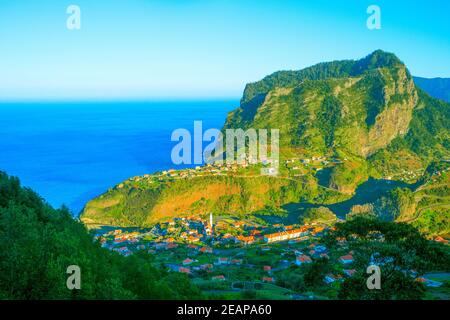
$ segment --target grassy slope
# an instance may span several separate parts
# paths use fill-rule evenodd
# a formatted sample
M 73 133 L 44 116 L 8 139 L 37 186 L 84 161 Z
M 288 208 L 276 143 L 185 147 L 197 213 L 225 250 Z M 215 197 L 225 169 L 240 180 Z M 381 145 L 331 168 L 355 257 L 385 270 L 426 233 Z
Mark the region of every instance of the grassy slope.
M 96 222 L 101 224 L 147 226 L 159 221 L 192 214 L 202 214 L 210 212 L 221 214 L 241 215 L 264 211 L 271 212 L 271 208 L 277 208 L 283 204 L 305 200 L 310 201 L 323 201 L 340 195 L 329 191 L 320 191 L 315 180 L 306 178 L 297 180 L 264 176 L 235 177 L 231 176 L 209 176 L 174 180 L 169 182 L 148 183 L 144 181 L 138 185 L 132 182 L 125 183 L 122 188 L 115 188 L 88 203 L 82 215 L 82 221 L 86 223 Z

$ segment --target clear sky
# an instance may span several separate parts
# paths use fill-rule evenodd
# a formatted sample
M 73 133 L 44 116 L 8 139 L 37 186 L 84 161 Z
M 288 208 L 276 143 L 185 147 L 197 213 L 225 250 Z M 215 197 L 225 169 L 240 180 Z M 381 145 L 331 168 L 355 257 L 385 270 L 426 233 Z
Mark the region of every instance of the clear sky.
M 64 0 L 0 0 L 0 100 L 61 99 L 123 99 L 240 97 L 246 83 L 257 80 L 277 70 L 298 69 L 323 61 L 360 58 L 377 49 L 393 52 L 405 62 L 414 75 L 429 77 L 450 77 L 450 1 L 336 0 L 332 1 L 314 0 L 282 1 L 278 0 Z M 381 9 L 381 30 L 370 30 L 366 27 L 367 7 L 376 3 Z M 66 29 L 67 8 L 72 3 L 81 8 L 81 30 Z

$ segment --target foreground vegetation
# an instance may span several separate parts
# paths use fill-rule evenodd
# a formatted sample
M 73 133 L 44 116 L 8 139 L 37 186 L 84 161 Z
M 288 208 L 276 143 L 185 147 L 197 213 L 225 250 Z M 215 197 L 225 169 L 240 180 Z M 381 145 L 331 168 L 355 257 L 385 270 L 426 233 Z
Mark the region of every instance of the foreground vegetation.
M 126 258 L 114 252 L 101 248 L 99 244 L 95 243 L 83 224 L 74 220 L 65 208 L 55 210 L 43 201 L 36 193 L 20 186 L 19 180 L 0 172 L 0 299 L 192 299 L 201 297 L 200 293 L 189 281 L 185 275 L 170 273 L 153 266 L 148 256 L 143 257 L 136 255 Z M 66 286 L 67 275 L 66 270 L 69 265 L 78 265 L 81 269 L 81 290 L 68 290 Z

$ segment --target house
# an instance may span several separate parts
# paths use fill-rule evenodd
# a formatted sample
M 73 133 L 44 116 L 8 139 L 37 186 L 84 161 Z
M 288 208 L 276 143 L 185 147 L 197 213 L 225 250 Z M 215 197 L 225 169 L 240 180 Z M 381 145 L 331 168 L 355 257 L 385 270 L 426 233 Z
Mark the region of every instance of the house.
M 199 251 L 202 253 L 212 253 L 213 251 L 211 247 L 202 247 Z
M 339 242 L 337 243 L 344 244 L 347 242 L 347 241 L 345 237 L 338 237 L 335 239 Z M 335 229 L 330 229 L 333 230 Z
M 330 274 L 326 274 L 328 275 L 325 275 L 324 280 L 325 283 L 329 284 L 334 282 L 338 280 L 337 279 L 334 275 Z
M 165 249 L 167 247 L 167 243 L 163 242 L 158 242 L 160 243 L 156 243 L 154 246 L 154 247 L 156 250 Z
M 179 267 L 178 270 L 178 272 L 183 273 L 190 274 L 191 272 L 192 271 L 188 268 L 183 267 Z
M 120 247 L 122 248 L 114 249 L 122 255 L 124 256 L 128 256 L 131 255 L 131 251 L 126 247 Z
M 212 280 L 217 280 L 222 281 L 226 280 L 225 276 L 223 275 L 220 275 L 212 277 Z
M 329 259 L 329 256 L 325 253 L 321 253 L 319 256 L 322 258 Z
M 430 287 L 439 287 L 444 283 L 436 281 L 432 280 L 422 277 L 418 278 L 416 278 L 416 281 L 423 283 L 425 286 Z
M 229 262 L 228 258 L 224 257 L 219 257 L 217 263 L 215 264 L 221 265 L 225 265 L 229 264 Z
M 177 248 L 178 246 L 178 244 L 174 243 L 169 243 L 166 245 L 166 249 L 170 249 Z
M 345 274 L 349 277 L 352 277 L 356 272 L 356 270 L 354 269 L 345 269 L 343 270 L 344 274 Z
M 322 245 L 318 245 L 315 247 L 315 251 L 318 253 L 325 253 L 327 250 L 328 249 L 324 246 Z
M 323 232 L 325 228 L 322 226 L 316 226 L 312 232 L 313 235 L 317 235 Z
M 255 237 L 253 236 L 249 236 L 247 237 L 243 236 L 239 236 L 235 238 L 237 239 L 236 240 L 241 242 L 245 244 L 245 245 L 252 244 L 255 242 Z
M 242 259 L 233 259 L 232 261 L 231 259 L 231 264 L 236 265 L 241 265 L 242 263 Z
M 353 263 L 354 259 L 353 261 L 353 256 L 351 255 L 344 255 L 346 256 L 341 256 L 339 259 L 340 262 L 344 264 L 348 264 Z
M 200 269 L 204 270 L 208 270 L 213 268 L 213 265 L 211 264 L 202 264 L 201 266 L 200 264 Z
M 177 272 L 179 272 L 179 268 L 181 267 L 175 264 L 169 264 L 171 263 L 167 264 L 166 265 L 166 266 L 169 270 Z
M 272 283 L 274 282 L 274 278 L 272 277 L 263 277 L 262 280 L 264 282 Z
M 196 242 L 201 241 L 199 240 L 201 239 L 196 236 L 189 236 L 188 238 L 187 236 L 187 241 L 192 242 Z
M 271 266 L 263 266 L 263 270 L 269 272 L 271 271 Z
M 307 234 L 307 230 L 304 228 L 297 228 L 299 229 L 294 229 L 285 231 L 268 234 L 264 236 L 264 241 L 268 243 L 272 243 L 273 242 L 289 240 L 293 239 L 298 238 Z
M 394 262 L 394 258 L 392 257 L 382 257 L 380 253 L 379 252 L 375 252 L 375 253 L 371 255 L 370 262 L 371 265 L 383 266 L 384 265 L 389 264 Z
M 114 242 L 115 244 L 122 243 L 128 240 L 125 238 L 119 237 L 121 238 L 115 238 Z
M 311 263 L 312 261 L 312 260 L 309 256 L 305 255 L 299 255 L 301 256 L 297 256 L 296 260 L 296 264 L 300 266 L 301 265 L 307 263 Z
M 255 236 L 261 234 L 261 231 L 256 229 L 252 230 L 251 230 L 249 234 L 252 236 Z
M 445 244 L 448 244 L 449 242 L 449 241 L 440 236 L 436 236 L 434 239 L 434 241 Z
M 182 261 L 183 265 L 189 265 L 195 261 L 189 258 L 186 259 Z

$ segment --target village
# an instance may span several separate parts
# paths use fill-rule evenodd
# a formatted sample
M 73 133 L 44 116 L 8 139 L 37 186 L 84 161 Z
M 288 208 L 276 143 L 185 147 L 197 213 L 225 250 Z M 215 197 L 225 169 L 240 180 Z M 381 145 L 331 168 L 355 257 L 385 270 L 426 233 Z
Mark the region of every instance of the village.
M 228 176 L 251 177 L 258 176 L 262 174 L 269 176 L 275 176 L 279 178 L 298 179 L 305 176 L 315 176 L 318 180 L 319 184 L 328 184 L 320 178 L 326 177 L 330 170 L 334 167 L 350 160 L 346 158 L 330 157 L 321 155 L 297 157 L 290 157 L 277 160 L 268 158 L 261 161 L 252 161 L 247 154 L 244 160 L 231 162 L 216 161 L 200 166 L 190 167 L 182 169 L 170 169 L 155 173 L 132 177 L 126 181 L 117 185 L 116 188 L 121 189 L 127 184 L 145 186 L 181 179 L 190 179 L 198 177 L 211 176 Z M 410 183 L 414 183 L 423 173 L 423 169 L 407 170 L 403 169 L 395 174 L 388 174 L 379 178 L 387 180 L 396 180 Z
M 268 158 L 261 161 L 252 161 L 247 154 L 245 158 L 241 161 L 227 162 L 216 161 L 200 166 L 191 167 L 182 169 L 170 169 L 152 174 L 146 174 L 142 176 L 132 177 L 126 181 L 116 186 L 116 188 L 121 189 L 127 184 L 139 185 L 139 183 L 151 183 L 165 182 L 180 179 L 186 179 L 207 176 L 229 176 L 252 177 L 261 175 L 261 173 L 268 176 L 276 176 L 282 178 L 298 178 L 309 174 L 314 175 L 324 169 L 329 168 L 348 160 L 345 158 L 341 160 L 334 158 L 329 159 L 324 156 L 317 156 L 298 158 L 298 157 L 281 160 L 276 160 Z
M 238 298 L 243 291 L 254 290 L 262 294 L 258 298 L 300 299 L 311 298 L 334 298 L 333 293 L 346 278 L 353 277 L 357 271 L 354 262 L 355 253 L 350 249 L 346 239 L 339 239 L 338 250 L 328 248 L 320 239 L 335 227 L 329 224 L 316 222 L 311 224 L 287 224 L 270 222 L 256 217 L 199 215 L 180 214 L 177 218 L 156 224 L 148 229 L 106 227 L 99 229 L 96 237 L 103 247 L 125 256 L 136 254 L 147 254 L 157 266 L 162 266 L 170 272 L 185 274 L 204 292 L 228 298 Z M 179 170 L 172 169 L 154 174 L 131 178 L 116 187 L 121 188 L 128 183 L 146 186 L 149 182 L 154 183 L 212 175 L 225 175 L 248 176 L 259 175 L 263 167 L 270 173 L 276 166 L 279 177 L 295 178 L 305 175 L 314 174 L 320 181 L 320 174 L 336 165 L 349 160 L 345 158 L 340 159 L 321 156 L 284 159 L 280 164 L 267 161 L 251 165 L 248 158 L 243 163 L 213 163 L 198 167 Z M 322 296 L 312 293 L 301 295 L 284 286 L 280 278 L 294 268 L 307 271 L 307 266 L 321 259 L 326 259 L 333 269 L 322 278 L 324 288 L 329 288 L 329 292 Z M 428 287 L 441 287 L 443 282 L 418 276 L 417 281 L 421 281 Z M 414 180 L 416 176 L 411 172 L 404 171 L 402 179 Z M 441 237 L 436 237 L 435 241 L 448 244 L 447 240 Z M 441 175 L 441 169 L 433 173 L 433 177 Z M 393 177 L 384 177 L 389 181 Z
M 301 295 L 278 284 L 277 275 L 293 267 L 301 268 L 319 259 L 327 259 L 333 266 L 333 271 L 323 277 L 324 287 L 334 288 L 347 277 L 352 277 L 356 271 L 353 265 L 355 252 L 350 251 L 346 239 L 339 239 L 339 250 L 330 250 L 320 241 L 321 237 L 333 227 L 328 225 L 317 223 L 301 225 L 297 224 L 291 225 L 276 224 L 272 225 L 230 217 L 218 217 L 217 222 L 211 213 L 209 216 L 176 218 L 170 221 L 157 224 L 150 229 L 114 228 L 99 229 L 96 237 L 103 247 L 115 251 L 124 256 L 140 253 L 148 254 L 155 264 L 163 266 L 170 272 L 184 273 L 205 292 L 217 294 L 230 298 L 237 297 L 244 290 L 252 289 L 262 293 L 261 298 L 300 299 L 319 298 L 313 294 Z M 438 287 L 443 284 L 430 279 L 420 278 L 427 286 Z

